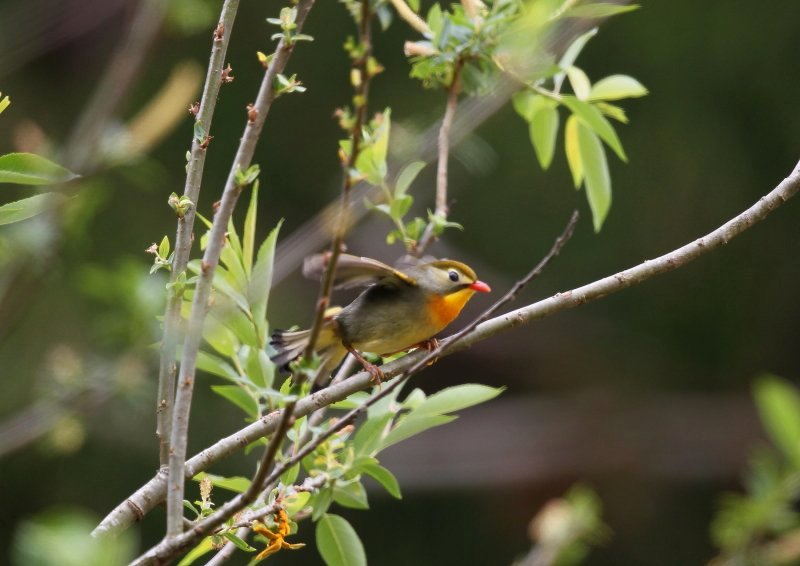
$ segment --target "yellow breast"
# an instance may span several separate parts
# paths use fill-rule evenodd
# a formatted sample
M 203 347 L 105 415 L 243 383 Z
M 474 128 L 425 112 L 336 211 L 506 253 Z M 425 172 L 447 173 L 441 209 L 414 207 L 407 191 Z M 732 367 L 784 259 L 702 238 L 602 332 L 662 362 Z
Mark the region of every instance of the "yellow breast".
M 445 295 L 432 295 L 428 300 L 428 306 L 429 316 L 434 325 L 440 330 L 444 328 L 452 322 L 459 314 L 468 300 L 473 296 L 474 290 L 466 288 L 459 291 Z

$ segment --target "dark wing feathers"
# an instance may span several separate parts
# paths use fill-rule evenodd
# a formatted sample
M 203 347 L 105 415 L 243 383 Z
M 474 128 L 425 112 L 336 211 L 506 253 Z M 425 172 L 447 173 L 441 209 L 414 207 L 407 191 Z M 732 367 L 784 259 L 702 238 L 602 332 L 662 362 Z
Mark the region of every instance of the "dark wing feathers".
M 334 284 L 336 289 L 345 289 L 369 285 L 387 277 L 391 277 L 411 285 L 416 285 L 416 281 L 401 271 L 393 268 L 377 260 L 346 254 L 340 254 L 337 264 Z M 306 278 L 317 280 L 321 279 L 328 264 L 330 253 L 310 255 L 304 260 L 303 273 Z

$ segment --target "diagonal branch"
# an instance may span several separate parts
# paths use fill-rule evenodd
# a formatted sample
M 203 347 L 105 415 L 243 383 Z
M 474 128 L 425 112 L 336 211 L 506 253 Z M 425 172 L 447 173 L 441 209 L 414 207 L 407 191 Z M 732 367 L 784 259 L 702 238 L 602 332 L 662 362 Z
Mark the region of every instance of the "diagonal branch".
M 442 356 L 452 354 L 496 334 L 567 309 L 579 306 L 676 269 L 723 245 L 766 217 L 800 191 L 800 161 L 792 173 L 775 188 L 749 208 L 708 234 L 657 258 L 588 284 L 553 296 L 484 322 L 451 348 L 446 341 Z M 105 536 L 125 529 L 141 518 L 163 500 L 166 492 L 166 475 L 160 472 L 111 512 L 93 532 L 93 536 Z M 213 464 L 261 437 L 272 433 L 278 425 L 278 413 L 272 413 L 214 444 L 187 461 L 186 473 L 193 475 L 208 468 Z M 293 414 L 298 418 L 343 399 L 371 385 L 371 377 L 366 371 L 360 373 L 300 400 Z M 387 376 L 398 375 L 424 357 L 426 353 L 417 351 L 381 367 Z
M 175 357 L 179 335 L 182 295 L 170 290 L 165 311 L 160 359 L 157 404 L 157 436 L 159 440 L 160 465 L 166 466 L 169 460 L 172 413 L 175 391 L 176 362 Z M 192 244 L 192 231 L 195 218 L 195 208 L 200 191 L 208 143 L 195 137 L 192 142 L 191 155 L 188 163 L 184 194 L 192 203 L 186 212 L 178 217 L 174 253 L 171 269 L 170 280 L 173 284 L 185 270 L 188 263 Z M 222 8 L 219 22 L 213 34 L 211 54 L 204 89 L 196 119 L 206 133 L 210 131 L 213 116 L 220 88 L 223 81 L 223 66 L 240 0 L 226 0 Z
M 229 174 L 219 206 L 216 212 L 201 266 L 201 271 L 195 290 L 181 361 L 180 378 L 177 385 L 170 443 L 171 447 L 169 458 L 169 495 L 167 499 L 167 536 L 174 537 L 183 533 L 183 500 L 185 477 L 185 461 L 188 433 L 188 426 L 196 369 L 197 355 L 201 340 L 214 275 L 224 243 L 228 223 L 243 187 L 236 183 L 237 173 L 249 167 L 266 118 L 275 98 L 274 83 L 278 74 L 283 71 L 294 49 L 294 43 L 282 38 L 277 47 L 273 58 L 264 75 L 254 107 L 248 113 L 248 120 Z M 297 7 L 296 29 L 299 33 L 315 0 L 301 0 Z
M 359 33 L 360 51 L 359 56 L 353 63 L 353 76 L 357 76 L 356 91 L 353 98 L 356 114 L 350 137 L 351 144 L 348 158 L 344 164 L 341 200 L 338 222 L 330 250 L 330 257 L 323 278 L 312 324 L 309 341 L 302 355 L 307 359 L 311 359 L 314 354 L 316 344 L 329 303 L 334 281 L 337 262 L 342 251 L 344 238 L 350 224 L 351 192 L 356 180 L 352 174 L 361 151 L 362 133 L 367 118 L 369 87 L 371 76 L 369 64 L 372 52 L 371 25 L 372 13 L 369 0 L 361 0 L 361 10 L 359 18 Z

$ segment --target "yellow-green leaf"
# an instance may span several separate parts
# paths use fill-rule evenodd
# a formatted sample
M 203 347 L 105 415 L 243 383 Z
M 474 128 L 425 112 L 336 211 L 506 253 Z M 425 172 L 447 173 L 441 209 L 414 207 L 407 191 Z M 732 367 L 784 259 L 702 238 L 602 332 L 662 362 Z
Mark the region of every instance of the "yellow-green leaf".
M 80 176 L 59 165 L 41 156 L 28 153 L 11 153 L 0 156 L 0 183 L 8 183 L 32 185 L 51 185 L 65 183 Z
M 572 114 L 567 120 L 565 128 L 565 152 L 575 188 L 578 189 L 583 181 L 583 167 L 578 140 L 578 119 Z
M 540 165 L 544 170 L 548 169 L 553 159 L 559 123 L 559 116 L 557 108 L 551 104 L 537 109 L 529 125 L 529 132 L 530 138 Z
M 318 549 L 327 566 L 367 566 L 367 560 L 363 545 L 353 527 L 343 518 L 337 515 L 325 514 L 318 521 L 316 531 L 316 540 Z
M 625 75 L 611 75 L 600 80 L 592 86 L 588 98 L 589 101 L 602 100 L 615 100 L 640 97 L 647 95 L 648 91 L 639 81 L 632 77 Z
M 601 142 L 592 130 L 584 124 L 579 122 L 577 131 L 581 158 L 584 169 L 586 192 L 593 218 L 594 230 L 599 232 L 610 208 L 611 202 L 611 182 L 605 153 Z

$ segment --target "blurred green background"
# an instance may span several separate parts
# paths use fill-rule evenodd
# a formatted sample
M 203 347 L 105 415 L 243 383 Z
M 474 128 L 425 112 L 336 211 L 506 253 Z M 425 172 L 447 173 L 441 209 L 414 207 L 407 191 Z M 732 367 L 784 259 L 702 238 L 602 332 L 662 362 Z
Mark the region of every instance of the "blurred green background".
M 529 549 L 528 523 L 543 504 L 580 480 L 597 490 L 614 537 L 588 557 L 587 564 L 698 564 L 714 556 L 708 529 L 721 492 L 738 488 L 738 478 L 752 447 L 762 440 L 749 392 L 752 378 L 765 369 L 793 380 L 800 378 L 797 322 L 800 316 L 800 204 L 792 201 L 762 224 L 683 269 L 585 306 L 493 338 L 438 364 L 414 381 L 427 391 L 466 381 L 508 386 L 503 396 L 386 453 L 383 463 L 398 475 L 405 498 L 398 503 L 376 489 L 368 512 L 341 511 L 359 531 L 372 564 L 508 564 Z M 539 170 L 524 123 L 507 104 L 455 150 L 451 165 L 451 218 L 465 226 L 465 232 L 451 231 L 431 252 L 468 262 L 499 294 L 543 256 L 575 207 L 585 216 L 563 254 L 516 302 L 517 307 L 663 254 L 717 227 L 756 201 L 789 173 L 800 156 L 797 22 L 800 4 L 785 2 L 679 2 L 657 2 L 605 23 L 577 62 L 594 80 L 613 73 L 631 74 L 649 88 L 650 96 L 625 103 L 631 123 L 618 129 L 631 163 L 610 158 L 614 201 L 602 232 L 594 234 L 583 192 L 574 192 L 561 149 L 550 172 Z M 154 410 L 158 324 L 164 277 L 147 275 L 151 259 L 143 249 L 175 230 L 174 215 L 165 202 L 171 192 L 181 193 L 192 123 L 184 107 L 200 95 L 190 89 L 165 113 L 181 120 L 143 154 L 101 167 L 70 189 L 74 197 L 61 221 L 48 216 L 0 229 L 0 444 L 6 452 L 0 461 L 0 548 L 9 549 L 19 523 L 58 504 L 82 507 L 100 517 L 153 475 L 158 465 Z M 5 0 L 0 3 L 0 89 L 13 103 L 0 119 L 0 154 L 24 149 L 64 156 L 69 134 L 120 38 L 129 30 L 136 3 L 128 0 Z M 353 27 L 342 4 L 319 1 L 304 30 L 316 40 L 297 49 L 287 70 L 297 74 L 309 91 L 280 99 L 273 108 L 254 160 L 262 166 L 261 237 L 284 217 L 283 237 L 293 234 L 339 193 L 340 173 L 336 152 L 340 131 L 331 114 L 349 101 L 348 60 L 340 47 Z M 265 18 L 277 15 L 280 3 L 244 1 L 228 55 L 236 80 L 222 87 L 198 210 L 207 215 L 219 194 L 261 75 L 254 52 L 272 50 Z M 102 149 L 124 148 L 123 125 L 162 89 L 177 66 L 193 62 L 204 75 L 218 2 L 181 0 L 175 3 Z M 384 33 L 376 33 L 375 52 L 387 70 L 372 82 L 371 109 L 392 106 L 392 120 L 411 130 L 429 127 L 442 113 L 444 97 L 409 80 L 402 44 L 416 35 L 397 21 Z M 189 449 L 192 454 L 244 424 L 240 412 L 202 386 L 196 390 Z M 270 320 L 274 327 L 308 324 L 317 290 L 294 269 L 272 292 Z M 402 252 L 382 243 L 389 224 L 371 216 L 346 239 L 352 252 L 392 261 Z M 136 529 L 143 549 L 163 533 L 163 510 L 157 509 Z M 428 167 L 413 188 L 421 212 L 433 204 L 434 167 Z M 213 469 L 220 474 L 249 474 L 253 463 L 239 454 Z M 272 558 L 296 565 L 321 562 L 313 548 Z M 2 186 L 2 203 L 28 195 L 30 189 Z M 278 255 L 287 267 L 298 262 L 285 247 Z M 477 314 L 489 299 L 478 297 L 468 311 Z M 298 540 L 310 540 L 311 529 L 302 527 Z

